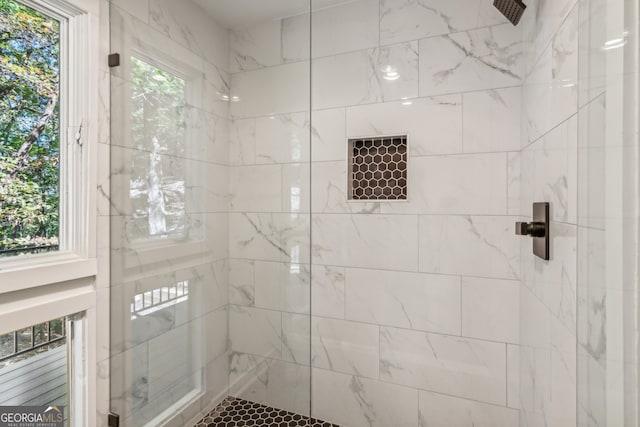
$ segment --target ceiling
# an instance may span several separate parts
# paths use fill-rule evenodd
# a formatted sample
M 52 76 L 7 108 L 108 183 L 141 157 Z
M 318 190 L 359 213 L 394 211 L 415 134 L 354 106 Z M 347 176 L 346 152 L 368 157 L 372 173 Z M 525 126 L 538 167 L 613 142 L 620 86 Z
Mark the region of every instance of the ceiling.
M 215 21 L 228 28 L 240 27 L 263 21 L 298 15 L 309 11 L 309 4 L 308 0 L 192 0 L 208 12 Z M 346 3 L 354 0 L 313 0 L 313 6 L 314 10 L 325 8 L 341 3 Z

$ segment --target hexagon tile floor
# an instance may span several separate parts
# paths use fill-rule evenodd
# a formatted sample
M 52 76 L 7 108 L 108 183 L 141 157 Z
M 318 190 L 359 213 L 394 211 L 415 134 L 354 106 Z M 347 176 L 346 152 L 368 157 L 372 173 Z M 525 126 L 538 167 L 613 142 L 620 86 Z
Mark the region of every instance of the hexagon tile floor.
M 300 426 L 311 427 L 340 427 L 340 426 L 301 415 L 233 397 L 228 397 L 193 427 L 294 427 Z

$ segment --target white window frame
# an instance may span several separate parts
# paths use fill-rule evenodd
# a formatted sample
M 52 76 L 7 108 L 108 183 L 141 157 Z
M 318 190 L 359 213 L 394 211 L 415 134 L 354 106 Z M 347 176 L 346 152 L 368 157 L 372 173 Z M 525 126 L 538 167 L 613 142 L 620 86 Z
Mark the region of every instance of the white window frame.
M 90 37 L 89 14 L 71 3 L 60 0 L 16 0 L 60 22 L 60 177 L 60 250 L 56 252 L 4 258 L 0 259 L 0 294 L 82 278 L 96 276 L 97 266 L 95 255 L 95 195 L 89 190 L 95 187 L 95 166 L 89 154 L 94 143 L 89 136 L 92 129 L 90 105 L 91 57 L 89 50 Z

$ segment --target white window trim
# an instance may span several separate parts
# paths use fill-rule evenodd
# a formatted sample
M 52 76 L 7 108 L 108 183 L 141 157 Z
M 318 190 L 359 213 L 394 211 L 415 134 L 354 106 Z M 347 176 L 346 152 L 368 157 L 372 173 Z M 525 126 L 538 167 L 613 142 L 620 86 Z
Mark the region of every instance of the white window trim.
M 60 21 L 61 34 L 60 45 L 60 151 L 61 155 L 60 176 L 60 252 L 40 254 L 0 259 L 0 294 L 82 278 L 94 277 L 97 273 L 97 265 L 95 257 L 95 191 L 90 190 L 96 186 L 95 160 L 90 155 L 95 145 L 93 123 L 90 109 L 91 93 L 91 69 L 89 45 L 90 39 L 89 14 L 71 3 L 60 0 L 18 0 L 18 1 Z M 79 140 L 75 137 L 81 129 Z

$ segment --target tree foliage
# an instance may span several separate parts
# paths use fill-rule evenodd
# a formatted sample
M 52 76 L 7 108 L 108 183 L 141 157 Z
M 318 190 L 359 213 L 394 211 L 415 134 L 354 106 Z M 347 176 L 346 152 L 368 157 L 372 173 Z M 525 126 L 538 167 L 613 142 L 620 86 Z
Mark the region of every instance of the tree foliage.
M 43 245 L 54 245 L 58 243 L 60 138 L 59 101 L 59 81 L 60 33 L 59 22 L 13 0 L 0 0 L 0 250 Z

